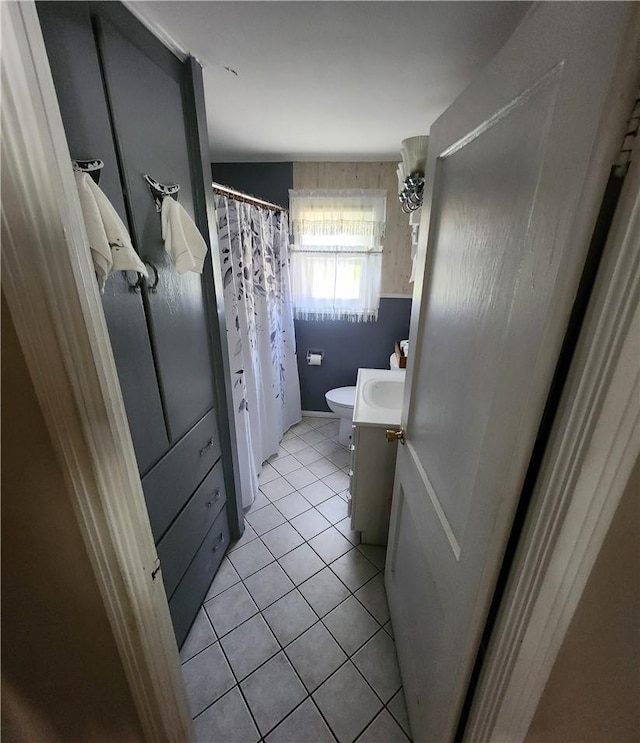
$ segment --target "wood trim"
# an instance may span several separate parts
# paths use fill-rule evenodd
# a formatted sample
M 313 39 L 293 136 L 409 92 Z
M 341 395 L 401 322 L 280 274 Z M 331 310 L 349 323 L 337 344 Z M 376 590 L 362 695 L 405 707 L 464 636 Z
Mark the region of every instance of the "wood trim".
M 191 722 L 163 582 L 151 576 L 156 556 L 119 384 L 87 242 L 66 141 L 34 2 L 2 3 L 2 159 L 3 177 L 2 222 L 2 285 L 28 368 L 70 495 L 146 739 L 150 741 L 183 741 L 191 738 Z
M 640 232 L 640 160 L 637 156 L 624 184 L 567 383 L 532 500 L 531 512 L 526 522 L 469 717 L 464 739 L 474 743 L 524 740 L 548 678 L 633 467 L 640 453 L 640 256 L 637 249 L 637 236 Z

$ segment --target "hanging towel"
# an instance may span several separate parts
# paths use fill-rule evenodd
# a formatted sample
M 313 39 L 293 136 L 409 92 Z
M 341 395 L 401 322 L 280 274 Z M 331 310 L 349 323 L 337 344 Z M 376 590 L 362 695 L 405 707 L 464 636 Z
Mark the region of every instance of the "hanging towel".
M 207 252 L 207 246 L 201 234 L 189 215 L 181 205 L 170 196 L 166 196 L 162 203 L 162 235 L 165 245 L 165 249 L 179 272 L 193 271 L 197 273 L 202 273 L 204 260 Z
M 113 270 L 130 270 L 138 272 L 148 278 L 148 271 L 134 250 L 127 230 L 114 208 L 100 188 L 87 173 L 76 171 L 75 176 L 92 257 L 101 293 L 104 292 L 105 281 Z

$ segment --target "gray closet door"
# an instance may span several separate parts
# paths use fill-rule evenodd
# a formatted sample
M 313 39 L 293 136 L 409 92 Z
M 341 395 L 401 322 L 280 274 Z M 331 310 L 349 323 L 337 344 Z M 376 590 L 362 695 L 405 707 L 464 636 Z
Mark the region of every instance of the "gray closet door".
M 190 167 L 183 109 L 184 68 L 177 58 L 167 50 L 140 49 L 102 18 L 97 25 L 97 35 L 108 97 L 133 217 L 133 228 L 139 253 L 158 270 L 158 283 L 156 293 L 143 289 L 170 439 L 174 441 L 192 427 L 213 404 L 214 400 L 205 299 L 200 275 L 189 272 L 180 276 L 166 253 L 161 236 L 161 220 L 143 176 L 147 174 L 164 184 L 181 184 L 177 199 L 193 218 L 193 205 Z
M 71 155 L 75 159 L 99 158 L 105 163 L 100 178 L 100 186 L 127 225 L 127 217 L 123 200 L 116 153 L 105 100 L 99 62 L 96 52 L 88 6 L 84 3 L 58 3 L 40 2 L 37 7 Z M 141 293 L 130 293 L 127 282 L 120 272 L 108 278 L 103 299 L 103 305 L 140 472 L 148 470 L 168 448 L 168 441 Z M 130 272 L 130 280 L 133 284 L 138 276 Z

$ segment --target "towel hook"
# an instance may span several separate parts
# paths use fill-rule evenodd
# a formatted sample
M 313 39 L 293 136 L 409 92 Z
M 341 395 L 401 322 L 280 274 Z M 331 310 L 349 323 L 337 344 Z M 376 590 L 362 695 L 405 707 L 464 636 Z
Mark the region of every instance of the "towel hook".
M 166 185 L 160 183 L 147 174 L 144 174 L 144 178 L 150 188 L 152 197 L 156 206 L 156 211 L 160 213 L 163 200 L 168 196 L 174 196 L 180 189 L 180 184 Z
M 104 167 L 104 162 L 98 159 L 80 160 L 72 159 L 72 166 L 74 171 L 88 173 L 97 184 L 99 184 L 100 177 L 102 168 Z

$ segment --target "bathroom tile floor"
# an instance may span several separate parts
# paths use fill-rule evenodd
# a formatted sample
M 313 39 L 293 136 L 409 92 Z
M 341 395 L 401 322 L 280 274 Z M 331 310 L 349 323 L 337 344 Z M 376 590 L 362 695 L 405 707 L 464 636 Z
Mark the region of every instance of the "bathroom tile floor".
M 408 743 L 410 734 L 383 581 L 384 548 L 359 544 L 359 535 L 351 531 L 347 507 L 349 453 L 337 443 L 338 420 L 325 418 L 305 418 L 285 435 L 279 453 L 264 466 L 259 479 L 261 494 L 246 514 L 246 529 L 241 539 L 231 546 L 213 582 L 180 655 L 197 741 L 204 743 L 378 743 Z

